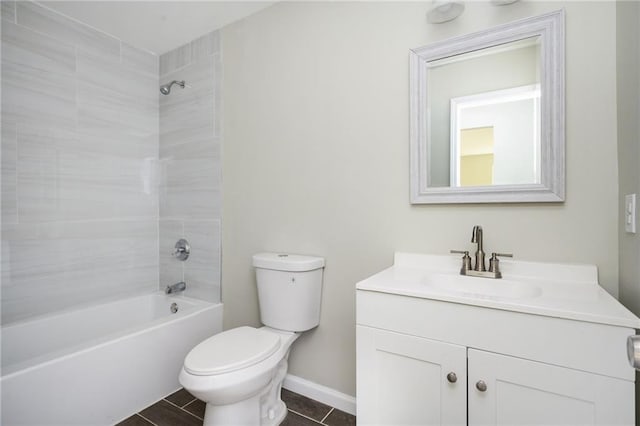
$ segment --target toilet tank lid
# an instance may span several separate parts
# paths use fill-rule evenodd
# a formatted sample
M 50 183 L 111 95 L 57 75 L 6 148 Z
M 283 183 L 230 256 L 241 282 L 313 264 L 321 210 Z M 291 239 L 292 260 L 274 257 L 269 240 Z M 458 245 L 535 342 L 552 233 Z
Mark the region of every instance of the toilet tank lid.
M 281 271 L 299 272 L 310 271 L 324 267 L 324 258 L 320 257 L 283 253 L 260 253 L 253 256 L 253 266 L 257 268 L 269 269 Z

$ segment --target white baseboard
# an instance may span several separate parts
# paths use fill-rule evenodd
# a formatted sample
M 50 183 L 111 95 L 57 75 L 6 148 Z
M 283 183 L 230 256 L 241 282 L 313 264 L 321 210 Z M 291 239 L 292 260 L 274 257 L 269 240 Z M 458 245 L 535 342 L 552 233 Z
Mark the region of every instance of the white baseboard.
M 283 387 L 291 391 L 336 408 L 349 414 L 356 415 L 356 401 L 355 397 L 342 393 L 333 389 L 307 380 L 287 373 L 283 383 Z

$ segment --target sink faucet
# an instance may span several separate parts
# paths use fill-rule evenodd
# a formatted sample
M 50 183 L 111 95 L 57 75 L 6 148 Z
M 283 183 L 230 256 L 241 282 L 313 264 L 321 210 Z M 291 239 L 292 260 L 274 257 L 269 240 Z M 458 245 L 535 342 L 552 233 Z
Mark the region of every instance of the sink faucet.
M 168 285 L 165 290 L 165 294 L 171 294 L 181 292 L 185 290 L 186 288 L 186 283 L 183 281 L 170 285 Z
M 499 265 L 499 261 L 498 257 L 513 257 L 513 254 L 501 253 L 492 253 L 489 262 L 489 268 L 487 271 L 485 264 L 485 253 L 483 250 L 483 229 L 479 224 L 473 227 L 471 242 L 477 244 L 473 269 L 471 266 L 471 259 L 469 255 L 469 251 L 452 250 L 449 252 L 463 254 L 462 262 L 462 266 L 459 274 L 464 275 L 489 278 L 501 278 L 502 276 Z
M 485 262 L 485 254 L 483 250 L 483 229 L 479 224 L 473 227 L 471 242 L 477 244 L 477 249 L 475 253 L 474 271 L 479 271 L 483 272 L 486 271 Z

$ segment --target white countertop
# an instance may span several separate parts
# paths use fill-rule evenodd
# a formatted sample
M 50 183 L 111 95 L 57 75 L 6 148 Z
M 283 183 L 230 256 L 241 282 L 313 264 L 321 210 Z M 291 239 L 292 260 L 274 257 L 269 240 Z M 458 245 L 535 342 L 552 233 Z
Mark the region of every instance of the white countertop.
M 460 256 L 451 256 L 396 253 L 393 266 L 382 271 L 356 284 L 357 290 L 380 292 L 518 312 L 640 329 L 640 319 L 598 285 L 596 266 L 544 263 L 507 260 L 499 261 L 503 279 L 497 279 L 461 276 L 459 272 L 462 263 Z

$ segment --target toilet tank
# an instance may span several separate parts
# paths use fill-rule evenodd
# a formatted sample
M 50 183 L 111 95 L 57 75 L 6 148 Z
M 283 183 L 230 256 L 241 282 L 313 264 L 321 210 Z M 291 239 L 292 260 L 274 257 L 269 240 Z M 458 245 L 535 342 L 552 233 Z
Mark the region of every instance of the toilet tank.
M 306 331 L 319 325 L 324 259 L 320 257 L 278 253 L 261 253 L 253 256 L 253 265 L 256 269 L 256 276 L 261 317 L 261 321 L 264 325 L 281 330 L 297 332 Z

